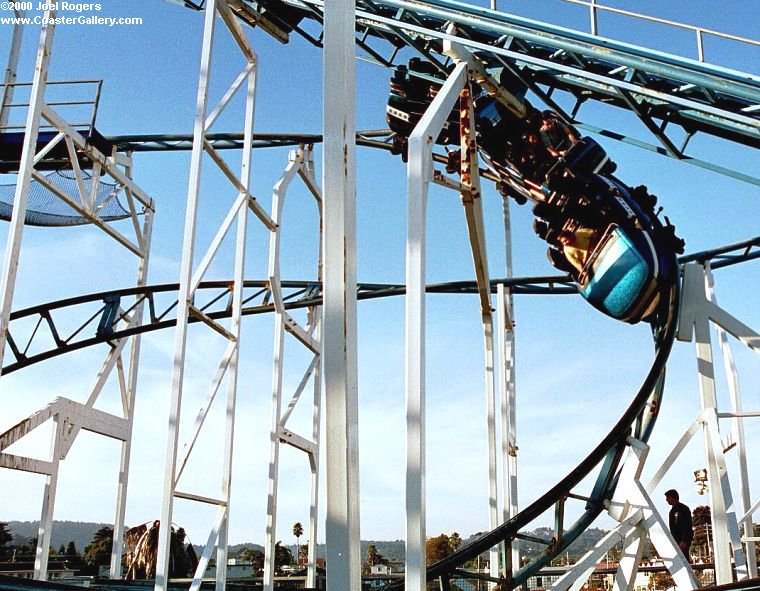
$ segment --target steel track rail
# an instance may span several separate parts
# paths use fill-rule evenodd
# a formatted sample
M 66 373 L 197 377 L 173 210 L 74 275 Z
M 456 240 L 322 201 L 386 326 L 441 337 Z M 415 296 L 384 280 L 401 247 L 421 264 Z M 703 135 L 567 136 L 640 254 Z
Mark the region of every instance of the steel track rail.
M 402 66 L 399 48 L 406 46 L 442 68 L 441 41 L 450 39 L 467 47 L 489 66 L 503 66 L 510 70 L 549 107 L 564 114 L 578 125 L 595 129 L 594 124 L 577 119 L 580 109 L 590 99 L 628 110 L 641 120 L 653 139 L 653 143 L 626 137 L 603 128 L 599 131 L 610 137 L 754 184 L 760 184 L 760 180 L 748 174 L 715 165 L 685 152 L 694 134 L 703 133 L 755 148 L 760 147 L 760 79 L 756 76 L 628 44 L 450 0 L 428 0 L 421 2 L 406 0 L 358 0 L 356 45 L 365 52 L 368 60 L 390 68 Z M 239 3 L 238 13 L 246 23 L 272 31 L 270 24 L 282 32 L 279 39 L 286 42 L 290 34 L 299 34 L 313 44 L 321 46 L 324 1 L 320 0 L 252 0 Z M 553 96 L 558 90 L 575 103 L 570 114 L 564 112 Z M 444 31 L 452 22 L 458 27 L 455 35 Z M 373 39 L 382 47 L 369 47 Z
M 500 543 L 510 543 L 520 538 L 520 532 L 553 507 L 555 508 L 555 526 L 554 537 L 547 541 L 546 549 L 520 568 L 509 579 L 489 579 L 500 583 L 502 589 L 513 589 L 522 585 L 568 547 L 605 510 L 605 502 L 611 498 L 615 488 L 624 453 L 632 438 L 646 442 L 654 424 L 663 388 L 666 365 L 675 337 L 680 299 L 679 282 L 675 279 L 667 302 L 662 306 L 659 323 L 653 330 L 656 351 L 652 365 L 641 387 L 628 408 L 603 440 L 568 474 L 538 499 L 508 521 L 464 546 L 449 556 L 428 567 L 427 580 L 440 579 L 442 589 L 450 588 L 449 579 L 455 576 L 463 578 L 467 574 L 461 566 Z M 585 509 L 570 526 L 564 524 L 565 503 L 570 498 L 585 500 Z M 573 491 L 599 467 L 593 491 L 588 495 L 581 495 Z M 402 579 L 383 587 L 384 591 L 400 590 L 404 584 Z
M 111 342 L 122 338 L 175 326 L 177 320 L 171 316 L 177 304 L 176 296 L 178 284 L 172 283 L 99 292 L 46 303 L 11 312 L 8 338 L 9 348 L 14 358 L 3 367 L 2 373 L 7 374 L 42 361 L 91 346 Z M 760 236 L 748 240 L 681 257 L 678 263 L 697 262 L 710 262 L 712 268 L 717 269 L 760 258 Z M 497 285 L 504 284 L 516 295 L 555 295 L 578 293 L 575 285 L 567 276 L 557 275 L 491 280 L 491 289 L 494 293 Z M 321 304 L 321 284 L 309 281 L 283 281 L 286 306 L 292 310 Z M 225 280 L 202 282 L 203 304 L 198 303 L 201 310 L 216 319 L 227 318 L 226 300 L 229 296 L 230 282 Z M 261 280 L 247 280 L 245 284 L 244 315 L 253 315 L 272 312 L 268 282 Z M 357 299 L 366 300 L 405 294 L 405 286 L 401 284 L 360 283 L 357 287 Z M 427 293 L 456 294 L 476 294 L 477 289 L 474 281 L 461 281 L 427 285 Z M 148 318 L 142 325 L 124 328 L 128 317 L 139 301 L 146 301 Z M 62 325 L 71 323 L 58 323 L 58 315 L 74 315 L 78 309 L 84 319 L 64 336 Z M 20 336 L 24 329 L 16 328 L 23 323 L 35 325 L 24 338 Z M 116 311 L 112 307 L 132 298 L 131 304 Z M 110 312 L 116 312 L 111 318 L 111 326 L 100 326 Z M 55 346 L 45 348 L 48 342 Z

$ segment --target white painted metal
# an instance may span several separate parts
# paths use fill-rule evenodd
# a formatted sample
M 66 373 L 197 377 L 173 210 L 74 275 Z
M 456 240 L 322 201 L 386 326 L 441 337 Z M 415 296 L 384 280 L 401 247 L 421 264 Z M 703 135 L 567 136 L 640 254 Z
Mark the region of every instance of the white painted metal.
M 728 340 L 727 332 L 721 328 L 717 326 L 717 335 L 724 361 L 724 367 L 732 408 L 733 419 L 732 432 L 733 441 L 736 446 L 738 457 L 739 480 L 743 509 L 745 517 L 739 520 L 744 529 L 744 538 L 751 537 L 753 533 L 753 523 L 749 510 L 752 503 L 751 498 L 747 451 L 741 393 L 737 369 Z M 755 542 L 747 540 L 746 545 L 746 555 L 749 578 L 757 578 L 757 561 L 755 553 Z M 705 267 L 705 273 L 707 296 L 713 305 L 717 305 L 717 299 L 715 293 L 713 276 L 708 263 Z
M 215 550 L 217 563 L 215 584 L 217 591 L 223 591 L 226 581 L 227 543 L 235 420 L 243 290 L 249 209 L 258 214 L 267 228 L 272 222 L 259 206 L 252 207 L 253 198 L 249 188 L 250 182 L 256 83 L 257 57 L 226 2 L 211 0 L 206 6 L 197 102 L 189 178 L 181 268 L 172 388 L 168 426 L 164 484 L 159 535 L 155 589 L 164 591 L 168 586 L 171 528 L 175 497 L 218 506 L 217 513 L 199 564 L 194 575 L 191 590 L 199 589 L 205 566 Z M 196 438 L 204 422 L 208 408 L 199 412 L 185 456 L 178 462 L 178 442 L 185 374 L 189 316 L 197 317 L 208 327 L 227 341 L 216 375 L 212 382 L 207 400 L 211 402 L 226 379 L 225 426 L 223 441 L 222 474 L 219 493 L 213 497 L 179 490 L 179 481 Z M 194 258 L 201 192 L 201 176 L 204 151 L 231 183 L 237 194 L 209 247 L 196 268 Z M 228 327 L 222 326 L 193 305 L 196 290 L 217 254 L 220 246 L 234 225 L 235 229 L 235 253 L 232 268 L 231 319 Z M 206 140 L 206 135 L 219 115 L 228 107 L 233 96 L 243 88 L 246 92 L 243 117 L 244 135 L 240 173 L 236 174 L 214 151 Z M 243 54 L 245 65 L 240 76 L 227 89 L 209 116 L 209 88 L 211 80 L 216 17 L 222 20 Z
M 502 511 L 503 521 L 507 521 L 518 513 L 517 453 L 516 432 L 516 396 L 514 364 L 515 360 L 515 341 L 511 296 L 504 284 L 498 284 L 497 289 L 497 307 L 498 333 L 500 338 L 499 363 L 500 417 L 502 427 L 501 442 L 501 466 L 503 481 L 504 499 Z M 519 544 L 513 542 L 510 546 L 503 549 L 503 571 L 504 576 L 513 574 L 520 564 Z M 511 276 L 511 255 L 508 254 L 507 278 Z M 511 242 L 507 242 L 509 254 L 511 251 Z M 505 217 L 505 227 L 508 227 L 508 217 Z
M 80 429 L 122 441 L 122 457 L 124 461 L 124 450 L 128 451 L 131 438 L 131 418 L 122 418 L 93 408 L 87 404 L 83 404 L 64 398 L 57 398 L 56 400 L 0 435 L 0 467 L 42 474 L 46 476 L 37 545 L 35 564 L 35 579 L 45 580 L 47 576 L 48 552 L 55 505 L 60 464 Z M 13 455 L 3 451 L 8 447 L 19 441 L 49 420 L 54 422 L 51 444 L 50 460 L 41 460 Z M 123 506 L 122 501 L 126 493 L 126 478 L 119 483 L 117 503 L 117 522 Z
M 608 509 L 610 515 L 620 524 L 605 536 L 563 576 L 551 586 L 552 590 L 570 589 L 576 591 L 581 589 L 605 553 L 620 541 L 624 541 L 624 553 L 615 577 L 615 589 L 633 589 L 646 533 L 654 545 L 664 565 L 670 573 L 679 589 L 695 589 L 699 586 L 687 561 L 670 533 L 666 524 L 639 479 L 649 448 L 640 442 L 631 440 L 626 461 L 620 475 L 618 487 Z
M 323 68 L 323 119 L 324 260 L 323 365 L 325 391 L 326 449 L 326 536 L 327 591 L 359 591 L 361 586 L 361 565 L 359 507 L 359 482 L 356 287 L 356 216 L 355 153 L 356 110 L 355 57 L 354 39 L 355 23 L 354 4 L 347 0 L 336 0 L 325 4 Z
M 55 25 L 48 24 L 43 26 L 37 51 L 34 76 L 31 89 L 30 102 L 25 128 L 25 140 L 23 145 L 11 219 L 7 237 L 4 263 L 0 280 L 0 297 L 2 297 L 2 308 L 0 308 L 0 373 L 2 368 L 15 286 L 30 185 L 33 171 L 33 163 L 39 130 L 41 113 L 43 108 L 48 69 Z M 44 16 L 51 19 L 55 16 L 55 10 L 47 9 Z M 52 19 L 46 23 L 53 23 Z
M 440 90 L 410 136 L 408 146 L 407 190 L 408 194 L 408 221 L 406 259 L 406 395 L 407 431 L 406 488 L 406 591 L 424 591 L 426 586 L 425 557 L 426 526 L 425 513 L 425 257 L 425 223 L 428 186 L 433 174 L 432 146 L 466 82 L 466 65 L 458 64 Z
M 132 337 L 130 354 L 129 358 L 130 362 L 126 383 L 122 389 L 122 411 L 127 421 L 128 439 L 122 443 L 120 458 L 119 478 L 116 502 L 116 512 L 114 522 L 112 552 L 109 572 L 111 579 L 120 579 L 122 575 L 122 560 L 124 537 L 126 505 L 134 421 L 135 403 L 136 399 L 141 345 L 141 334 Z M 141 245 L 144 255 L 140 260 L 137 278 L 137 287 L 147 286 L 149 255 L 153 224 L 153 209 L 147 209 L 141 234 Z M 137 325 L 141 324 L 143 319 L 144 300 L 140 300 L 133 313 L 132 322 Z M 128 176 L 132 177 L 131 160 L 126 172 Z
M 481 317 L 483 326 L 485 363 L 484 370 L 486 401 L 486 414 L 489 488 L 488 501 L 489 529 L 493 530 L 499 525 L 496 423 L 494 327 L 491 298 L 490 280 L 482 206 L 479 171 L 479 161 L 476 140 L 475 118 L 470 90 L 466 85 L 460 96 L 460 114 L 461 186 L 460 193 L 464 208 L 477 285 L 481 304 Z M 489 568 L 491 576 L 495 578 L 499 577 L 499 547 L 493 547 L 489 552 Z
M 319 372 L 320 348 L 319 339 L 313 336 L 319 327 L 320 320 L 319 309 L 310 309 L 308 316 L 309 327 L 303 328 L 286 313 L 282 297 L 280 279 L 280 244 L 283 225 L 282 212 L 288 187 L 297 174 L 308 180 L 306 184 L 314 193 L 319 206 L 322 202 L 310 167 L 313 163 L 310 149 L 302 147 L 297 151 L 291 151 L 285 172 L 275 185 L 272 200 L 272 218 L 276 228 L 270 235 L 269 262 L 269 279 L 275 310 L 273 380 L 272 389 L 272 425 L 270 435 L 270 472 L 267 511 L 263 587 L 265 591 L 271 591 L 274 587 L 275 555 L 279 478 L 279 452 L 281 443 L 288 444 L 307 453 L 311 471 L 309 539 L 314 541 L 309 548 L 309 570 L 313 583 L 317 575 L 314 561 L 317 529 L 319 424 L 320 404 Z M 284 343 L 286 330 L 315 354 L 285 412 L 281 412 L 283 401 L 283 378 L 285 370 Z M 288 419 L 295 408 L 308 382 L 313 377 L 315 381 L 312 434 L 313 440 L 309 440 L 285 428 Z
M 713 543 L 715 558 L 715 576 L 717 584 L 726 584 L 733 580 L 731 545 L 734 541 L 734 561 L 739 579 L 746 577 L 746 563 L 743 550 L 738 542 L 738 530 L 723 448 L 721 441 L 717 417 L 717 400 L 709 322 L 708 301 L 705 294 L 706 284 L 704 269 L 697 264 L 688 264 L 684 270 L 684 290 L 690 290 L 688 297 L 695 302 L 694 325 L 694 334 L 697 350 L 699 381 L 704 424 L 704 436 L 707 461 L 708 480 L 710 484 L 711 516 L 713 531 Z
M 20 53 L 24 27 L 20 22 L 16 22 L 13 26 L 13 31 L 7 66 L 4 76 L 4 84 L 2 96 L 0 99 L 0 129 L 8 125 L 10 114 L 10 105 L 12 104 L 17 76 L 17 70 Z M 23 10 L 15 9 L 13 10 L 15 17 L 22 18 L 25 14 Z
M 500 523 L 498 505 L 497 443 L 496 436 L 496 406 L 495 377 L 494 326 L 492 314 L 483 314 L 484 345 L 485 359 L 485 382 L 486 404 L 487 434 L 489 489 L 488 504 L 489 526 L 491 530 L 495 529 Z M 498 578 L 500 570 L 500 553 L 498 545 L 489 550 L 489 572 L 492 577 Z M 493 584 L 488 587 L 493 589 Z
M 7 326 L 12 302 L 29 188 L 32 178 L 42 182 L 49 190 L 74 206 L 82 215 L 137 254 L 139 263 L 137 283 L 140 287 L 146 284 L 153 214 L 153 201 L 133 183 L 131 173 L 131 159 L 124 157 L 121 161 L 127 168 L 122 173 L 116 163 L 85 143 L 84 138 L 44 103 L 48 67 L 55 27 L 51 24 L 42 27 L 38 50 L 21 160 L 2 282 L 3 310 L 1 319 L 0 358 L 1 365 L 7 337 Z M 124 367 L 121 355 L 127 339 L 116 342 L 107 356 L 84 409 L 80 411 L 68 404 L 65 414 L 55 414 L 56 425 L 51 462 L 39 462 L 4 454 L 2 466 L 47 473 L 35 565 L 35 578 L 44 580 L 47 576 L 48 553 L 60 462 L 66 456 L 81 427 L 121 439 L 122 444 L 114 526 L 114 540 L 111 564 L 111 577 L 120 577 L 121 571 L 120 562 L 131 445 L 131 436 L 139 359 L 139 335 L 132 339 L 128 376 L 124 378 Z M 94 197 L 97 184 L 103 172 L 110 174 L 126 191 L 137 241 L 135 246 L 101 221 L 94 206 Z M 80 188 L 80 202 L 73 201 L 50 184 L 34 169 L 35 165 L 57 141 L 66 141 L 71 165 Z M 93 406 L 116 367 L 122 396 L 124 419 L 96 411 Z M 59 129 L 56 138 L 45 148 L 34 154 L 42 117 Z M 81 169 L 75 148 L 87 154 L 93 163 L 92 188 L 88 193 L 84 188 Z M 11 83 L 15 81 L 21 34 L 15 29 L 6 81 Z M 131 326 L 140 325 L 142 317 L 142 304 L 138 304 L 127 322 Z M 112 428 L 96 428 L 96 424 L 106 424 L 115 419 L 118 425 L 126 424 L 126 430 L 115 435 Z M 133 202 L 134 196 L 141 201 L 145 211 L 142 228 L 137 218 L 138 214 Z M 12 87 L 6 87 L 3 101 L 11 101 Z M 2 124 L 7 123 L 8 110 L 2 112 Z M 45 17 L 55 17 L 55 10 L 49 10 Z

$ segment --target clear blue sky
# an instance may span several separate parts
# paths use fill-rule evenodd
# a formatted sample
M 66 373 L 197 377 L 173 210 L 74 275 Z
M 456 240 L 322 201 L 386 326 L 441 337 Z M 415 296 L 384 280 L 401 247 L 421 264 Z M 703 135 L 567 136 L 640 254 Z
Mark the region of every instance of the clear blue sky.
M 637 389 L 652 358 L 647 328 L 620 324 L 599 315 L 578 297 L 518 297 L 516 305 L 520 503 L 523 507 L 573 467 L 614 423 Z M 203 16 L 171 3 L 110 0 L 99 15 L 144 18 L 143 25 L 123 27 L 59 26 L 55 35 L 50 79 L 105 79 L 97 127 L 104 135 L 192 132 Z M 487 476 L 481 330 L 475 297 L 428 297 L 428 534 L 457 531 L 464 536 L 487 528 Z M 361 303 L 359 316 L 360 434 L 363 539 L 403 538 L 404 473 L 403 298 Z M 692 252 L 757 236 L 759 188 L 604 139 L 624 181 L 649 185 Z M 15 308 L 99 290 L 131 286 L 135 264 L 95 229 L 26 229 Z M 246 320 L 237 438 L 230 541 L 264 541 L 271 379 L 271 317 Z M 358 157 L 358 278 L 366 282 L 403 282 L 406 223 L 405 169 L 399 158 L 360 150 Z M 255 129 L 260 132 L 319 132 L 321 124 L 321 52 L 297 39 L 283 47 L 257 30 L 251 35 L 260 59 Z M 144 339 L 127 523 L 134 525 L 159 517 L 174 334 L 153 334 Z M 178 276 L 189 154 L 138 154 L 134 178 L 158 203 L 149 282 L 175 282 Z M 56 519 L 112 522 L 119 446 L 83 433 L 64 464 L 60 482 Z M 103 352 L 87 351 L 74 359 L 65 357 L 11 375 L 0 386 L 0 433 L 60 395 L 81 401 L 92 382 Z M 429 198 L 428 279 L 433 282 L 471 279 L 473 272 L 458 196 L 434 187 Z M 655 431 L 650 466 L 655 467 L 699 411 L 693 344 L 678 344 L 674 352 L 662 418 Z M 699 0 L 645 3 L 621 0 L 610 5 L 749 37 L 756 34 L 756 8 L 752 2 Z M 287 201 L 283 278 L 312 278 L 318 240 L 314 205 L 299 188 Z M 293 522 L 308 523 L 308 468 L 304 458 L 288 449 L 282 452 L 283 483 L 278 538 L 290 543 Z M 755 262 L 717 273 L 719 301 L 750 325 L 758 328 L 757 289 L 760 265 Z M 694 56 L 692 34 L 673 34 L 604 14 L 600 19 L 600 34 L 642 46 Z M 38 519 L 43 481 L 40 477 L 5 471 L 0 474 L 0 520 Z M 383 128 L 389 74 L 379 67 L 358 62 L 358 129 Z M 532 234 L 529 206 L 512 206 L 515 276 L 554 273 L 544 255 L 544 245 Z M 504 11 L 587 31 L 587 11 L 556 0 L 517 0 L 498 4 Z M 492 276 L 505 274 L 500 199 L 489 185 L 484 199 Z M 272 185 L 286 164 L 286 151 L 257 151 L 254 156 L 254 189 L 267 208 Z M 758 154 L 707 138 L 698 144 L 701 157 L 757 172 Z M 758 55 L 710 40 L 706 46 L 708 60 L 757 74 Z M 702 465 L 698 440 L 664 485 L 680 488 L 688 505 L 705 504 L 691 491 L 692 471 Z M 643 126 L 627 114 L 591 108 L 588 122 L 647 139 Z M 178 502 L 174 521 L 185 527 L 194 543 L 205 542 L 208 514 Z M 263 279 L 267 261 L 265 235 L 258 230 L 251 245 L 247 276 Z M 242 64 L 223 38 L 214 68 L 219 77 L 231 82 Z M 757 396 L 758 362 L 742 351 L 739 359 L 747 396 Z M 27 30 L 19 80 L 30 80 L 38 29 Z M 213 363 L 199 345 L 188 353 L 194 368 L 208 371 Z M 197 480 L 206 480 L 217 456 L 210 449 Z M 6 55 L 11 29 L 0 27 L 0 55 Z M 44 456 L 49 442 L 41 436 L 28 447 Z M 219 131 L 240 131 L 237 122 L 222 120 Z M 200 380 L 187 386 L 190 392 L 204 391 Z M 194 413 L 198 404 L 186 398 L 185 408 Z M 204 236 L 216 228 L 208 223 L 199 229 Z M 285 381 L 293 386 L 300 377 L 295 371 Z M 308 417 L 296 416 L 295 425 L 305 425 Z M 225 185 L 213 185 L 224 198 Z M 2 244 L 8 227 L 0 224 Z

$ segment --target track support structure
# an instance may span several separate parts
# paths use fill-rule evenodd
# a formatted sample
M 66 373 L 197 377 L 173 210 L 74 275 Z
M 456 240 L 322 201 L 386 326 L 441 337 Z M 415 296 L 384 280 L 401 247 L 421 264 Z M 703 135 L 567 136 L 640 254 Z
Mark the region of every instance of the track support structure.
M 749 413 L 743 408 L 740 394 L 738 374 L 728 342 L 728 336 L 732 336 L 755 352 L 760 352 L 760 335 L 718 306 L 715 295 L 713 279 L 709 264 L 689 263 L 684 268 L 684 300 L 679 326 L 678 339 L 684 341 L 695 340 L 702 411 L 671 453 L 671 457 L 676 457 L 700 428 L 703 434 L 707 463 L 707 479 L 710 501 L 716 576 L 717 585 L 732 582 L 734 568 L 739 581 L 757 574 L 754 547 L 757 540 L 752 532 L 752 514 L 760 507 L 760 502 L 752 504 L 748 471 L 746 443 L 744 437 L 744 421 L 757 413 Z M 718 339 L 723 356 L 731 402 L 730 410 L 720 412 L 717 395 L 711 330 L 711 323 L 717 327 Z M 733 452 L 738 455 L 739 483 L 732 482 L 727 468 L 727 456 Z M 720 419 L 730 419 L 732 428 L 729 444 L 724 443 L 720 428 Z M 739 508 L 733 492 L 739 489 L 743 507 Z
M 274 358 L 272 392 L 273 399 L 269 482 L 263 587 L 264 591 L 272 591 L 274 587 L 275 555 L 279 482 L 279 461 L 281 444 L 288 445 L 305 453 L 310 466 L 310 502 L 306 588 L 316 588 L 316 556 L 318 525 L 319 453 L 321 445 L 321 350 L 320 333 L 322 318 L 320 305 L 307 308 L 306 325 L 302 326 L 285 308 L 282 291 L 280 269 L 280 246 L 283 212 L 288 187 L 296 177 L 300 177 L 316 201 L 321 229 L 322 194 L 314 175 L 313 153 L 310 146 L 301 146 L 298 150 L 290 152 L 288 166 L 273 189 L 272 212 L 276 228 L 270 235 L 269 281 L 274 307 L 275 320 L 274 333 Z M 283 378 L 286 371 L 285 337 L 287 333 L 307 349 L 311 359 L 297 387 L 284 410 Z M 310 382 L 312 383 L 312 432 L 308 437 L 297 434 L 286 425 Z M 317 281 L 321 282 L 321 257 L 317 271 Z M 300 565 L 300 557 L 296 556 L 296 563 Z
M 9 343 L 9 323 L 19 268 L 19 262 L 30 188 L 34 180 L 119 244 L 138 260 L 136 284 L 138 288 L 146 286 L 154 210 L 153 200 L 132 180 L 132 156 L 114 153 L 105 154 L 92 145 L 45 101 L 55 28 L 56 9 L 47 9 L 39 40 L 24 133 L 24 137 L 0 286 L 2 305 L 0 312 L 0 367 L 7 345 L 18 351 L 18 343 Z M 140 335 L 110 340 L 107 353 L 84 403 L 60 398 L 0 435 L 0 467 L 44 474 L 46 478 L 37 542 L 34 577 L 39 580 L 47 580 L 48 553 L 56 499 L 60 462 L 65 458 L 82 428 L 121 441 L 119 476 L 117 486 L 113 546 L 110 567 L 110 578 L 121 578 L 121 559 L 140 348 Z M 96 190 L 101 178 L 107 176 L 115 181 L 119 192 L 123 191 L 129 207 L 131 223 L 129 235 L 100 219 L 95 198 Z M 4 450 L 47 420 L 54 422 L 49 462 L 14 456 Z M 51 184 L 39 170 L 39 165 L 49 151 L 59 144 L 65 145 L 69 160 L 62 168 L 71 168 L 79 193 L 72 196 Z M 115 302 L 105 302 L 100 328 L 107 333 L 119 329 L 140 327 L 144 308 L 142 302 L 126 312 Z M 8 124 L 21 45 L 21 30 L 18 24 L 14 30 L 0 113 L 0 128 Z M 111 377 L 117 381 L 122 405 L 122 414 L 105 413 L 94 407 Z M 54 129 L 57 133 L 47 144 L 38 149 L 40 126 Z M 82 160 L 90 167 L 88 190 Z
M 171 529 L 175 498 L 215 507 L 215 513 L 201 557 L 190 587 L 194 591 L 200 588 L 201 578 L 212 555 L 216 550 L 216 590 L 223 591 L 226 582 L 227 538 L 230 510 L 230 496 L 241 327 L 241 319 L 249 214 L 253 214 L 270 232 L 276 225 L 251 193 L 250 184 L 256 81 L 258 59 L 255 51 L 227 1 L 210 0 L 206 6 L 192 152 L 191 157 L 180 278 L 171 399 L 168 422 L 165 470 L 155 585 L 156 591 L 166 591 L 169 582 Z M 186 371 L 191 369 L 187 359 L 189 321 L 191 316 L 200 321 L 201 331 L 209 338 L 217 338 L 221 353 L 216 372 L 208 387 L 205 400 L 197 414 L 188 439 L 180 454 L 179 439 Z M 217 393 L 225 387 L 223 441 L 219 442 L 223 448 L 220 464 L 222 472 L 218 492 L 212 495 L 191 492 L 182 485 L 182 476 Z M 228 324 L 223 324 L 204 314 L 196 305 L 196 291 L 214 261 L 225 267 L 219 252 L 229 233 L 234 235 L 232 270 L 231 314 Z M 230 183 L 226 214 L 199 261 L 194 253 L 199 242 L 196 231 L 201 214 L 202 164 L 208 158 Z M 241 90 L 245 96 L 242 117 L 244 139 L 239 172 L 234 171 L 209 143 L 207 137 L 220 115 L 226 112 L 234 96 Z M 216 18 L 222 21 L 242 57 L 239 75 L 226 89 L 214 106 L 209 97 L 212 74 Z M 218 192 L 212 204 L 218 212 L 221 204 Z

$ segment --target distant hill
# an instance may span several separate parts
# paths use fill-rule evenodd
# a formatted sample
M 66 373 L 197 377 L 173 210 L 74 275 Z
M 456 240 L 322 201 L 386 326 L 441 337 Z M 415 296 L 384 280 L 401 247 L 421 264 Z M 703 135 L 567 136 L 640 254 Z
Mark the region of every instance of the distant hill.
M 67 546 L 69 542 L 73 541 L 78 552 L 82 553 L 87 545 L 91 543 L 95 533 L 103 527 L 112 527 L 112 525 L 99 523 L 66 521 L 54 521 L 51 533 L 51 547 L 57 550 L 61 545 Z M 8 521 L 8 528 L 15 538 L 9 545 L 24 545 L 38 536 L 39 521 Z
M 83 552 L 86 546 L 90 544 L 96 532 L 103 527 L 110 527 L 109 524 L 88 522 L 54 521 L 53 526 L 51 547 L 57 550 L 61 545 L 66 546 L 73 540 L 78 552 Z M 405 545 L 403 540 L 384 541 L 376 540 L 362 540 L 361 545 L 361 557 L 366 556 L 368 545 L 375 545 L 381 555 L 391 561 L 404 561 Z M 607 532 L 596 528 L 589 528 L 569 547 L 569 555 L 576 560 L 594 546 Z M 15 538 L 9 545 L 24 545 L 37 536 L 38 521 L 8 521 L 8 527 Z M 520 551 L 525 556 L 534 556 L 542 551 L 546 546 L 530 541 L 520 540 Z M 249 542 L 229 545 L 229 557 L 234 557 L 247 548 L 263 551 L 263 546 Z M 539 528 L 529 533 L 532 537 L 549 540 L 553 534 L 551 528 Z M 324 557 L 326 553 L 325 544 L 317 544 L 317 557 Z M 286 545 L 295 556 L 296 545 Z M 464 540 L 465 543 L 481 534 L 476 534 Z M 196 545 L 196 552 L 202 552 L 202 548 Z

